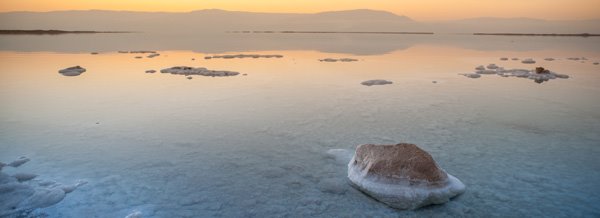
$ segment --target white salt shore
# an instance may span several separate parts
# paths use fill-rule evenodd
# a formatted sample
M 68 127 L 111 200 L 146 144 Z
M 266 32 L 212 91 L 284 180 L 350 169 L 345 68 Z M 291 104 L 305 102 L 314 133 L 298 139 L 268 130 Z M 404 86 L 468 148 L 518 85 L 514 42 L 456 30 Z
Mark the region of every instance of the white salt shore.
M 59 73 L 65 76 L 78 76 L 87 71 L 86 70 L 86 69 L 82 67 L 78 66 L 73 66 L 75 67 L 64 68 L 66 69 L 59 70 Z

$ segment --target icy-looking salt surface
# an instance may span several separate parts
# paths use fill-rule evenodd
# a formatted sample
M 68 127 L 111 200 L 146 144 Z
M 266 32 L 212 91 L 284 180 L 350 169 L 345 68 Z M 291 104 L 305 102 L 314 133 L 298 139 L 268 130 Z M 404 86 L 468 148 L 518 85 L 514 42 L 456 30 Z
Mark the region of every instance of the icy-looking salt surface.
M 239 72 L 229 71 L 224 71 L 208 70 L 207 68 L 199 67 L 198 68 L 183 66 L 176 66 L 169 68 L 163 69 L 159 72 L 164 73 L 168 73 L 176 75 L 184 75 L 189 79 L 193 78 L 189 75 L 197 75 L 215 77 L 222 77 L 235 76 L 239 74 Z
M 376 80 L 369 80 L 361 82 L 361 84 L 367 86 L 380 85 L 384 85 L 393 84 L 393 82 L 388 80 L 382 80 L 378 79 Z
M 3 171 L 4 167 L 12 167 L 17 168 L 31 159 L 24 157 L 20 158 L 7 164 L 0 162 L 0 217 L 30 217 L 36 209 L 48 207 L 58 203 L 64 199 L 66 194 L 70 193 L 80 186 L 87 183 L 84 181 L 79 181 L 72 185 L 65 185 L 51 181 L 41 180 L 33 180 L 38 175 L 29 173 L 17 173 L 11 176 Z
M 59 73 L 65 76 L 78 76 L 85 72 L 86 70 L 85 68 L 78 66 L 73 66 L 75 67 L 64 68 L 66 69 L 59 70 Z

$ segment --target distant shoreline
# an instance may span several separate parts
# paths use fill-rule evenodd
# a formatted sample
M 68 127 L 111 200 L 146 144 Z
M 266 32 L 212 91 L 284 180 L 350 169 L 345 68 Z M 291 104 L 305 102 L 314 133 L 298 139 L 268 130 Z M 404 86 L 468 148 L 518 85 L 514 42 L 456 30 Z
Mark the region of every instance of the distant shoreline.
M 596 37 L 600 36 L 600 34 L 591 34 L 587 33 L 573 34 L 544 34 L 524 33 L 473 33 L 473 35 L 493 36 L 540 36 L 559 37 Z
M 70 34 L 89 34 L 108 33 L 130 33 L 132 32 L 116 31 L 76 31 L 54 30 L 0 30 L 0 34 L 11 35 L 49 35 Z
M 357 31 L 230 31 L 230 33 L 247 33 L 268 34 L 276 33 L 287 34 L 414 34 L 421 35 L 419 34 L 428 35 L 432 35 L 435 33 L 431 32 L 393 32 L 385 31 L 379 32 Z

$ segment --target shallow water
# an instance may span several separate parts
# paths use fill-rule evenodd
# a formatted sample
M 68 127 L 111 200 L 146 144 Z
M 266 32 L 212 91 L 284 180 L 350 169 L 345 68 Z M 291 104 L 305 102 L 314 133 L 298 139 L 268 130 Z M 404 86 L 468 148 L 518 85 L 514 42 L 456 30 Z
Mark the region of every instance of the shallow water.
M 148 35 L 146 43 L 133 42 L 128 44 L 108 36 L 97 43 L 85 43 L 87 37 L 68 45 L 75 35 L 53 36 L 1 37 L 0 49 L 0 161 L 8 161 L 24 154 L 33 160 L 16 170 L 40 174 L 40 178 L 69 183 L 81 178 L 89 181 L 56 205 L 38 211 L 53 217 L 123 217 L 137 209 L 146 217 L 308 217 L 366 217 L 431 216 L 504 217 L 600 217 L 600 134 L 600 66 L 591 63 L 600 61 L 600 42 L 597 38 L 483 37 L 453 35 L 417 36 L 253 36 L 234 35 L 224 39 L 179 41 L 163 44 Z M 447 172 L 462 180 L 467 186 L 467 192 L 446 204 L 409 211 L 394 210 L 365 196 L 347 184 L 346 164 L 326 155 L 329 149 L 352 149 L 361 143 L 392 143 L 412 142 L 428 151 Z M 491 63 L 508 68 L 530 68 L 541 66 L 572 77 L 536 84 L 532 80 L 485 75 L 478 79 L 470 79 L 458 74 L 473 72 L 474 67 Z M 190 80 L 178 75 L 143 73 L 179 65 L 236 71 L 248 76 L 220 77 L 195 76 Z M 204 59 L 208 54 L 283 54 L 281 59 Z M 136 59 L 134 54 L 118 54 L 116 50 L 158 49 L 161 57 Z M 76 65 L 84 66 L 88 71 L 76 77 L 61 76 L 57 70 Z M 391 85 L 366 87 L 359 83 L 373 79 L 393 80 Z M 500 57 L 535 58 L 538 64 L 527 65 L 517 61 L 499 61 Z M 317 60 L 328 58 L 357 58 L 358 62 L 328 63 Z M 587 57 L 586 62 L 567 60 L 567 57 Z M 230 44 L 249 36 L 238 48 Z M 543 61 L 548 57 L 558 58 L 554 61 Z

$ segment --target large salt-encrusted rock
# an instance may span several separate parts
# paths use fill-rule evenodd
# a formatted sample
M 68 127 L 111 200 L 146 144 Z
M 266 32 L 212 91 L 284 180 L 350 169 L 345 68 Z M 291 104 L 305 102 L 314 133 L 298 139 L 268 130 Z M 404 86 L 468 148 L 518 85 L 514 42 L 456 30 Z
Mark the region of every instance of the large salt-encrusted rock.
M 392 207 L 400 209 L 413 209 L 432 204 L 440 204 L 448 202 L 451 198 L 463 193 L 465 190 L 465 185 L 455 177 L 447 173 L 437 165 L 430 154 L 413 144 L 402 143 L 394 145 L 381 145 L 367 144 L 359 145 L 356 150 L 354 156 L 348 165 L 348 177 L 354 186 L 363 192 L 380 201 Z

